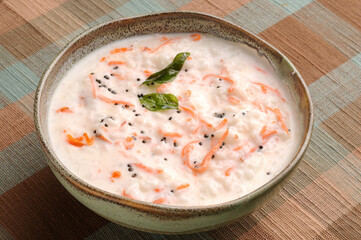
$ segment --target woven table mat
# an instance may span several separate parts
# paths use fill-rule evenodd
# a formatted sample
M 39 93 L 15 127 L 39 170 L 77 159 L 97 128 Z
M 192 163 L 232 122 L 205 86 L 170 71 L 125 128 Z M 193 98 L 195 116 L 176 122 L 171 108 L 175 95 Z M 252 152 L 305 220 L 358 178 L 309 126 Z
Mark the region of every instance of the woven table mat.
M 361 43 L 361 0 L 231 0 L 227 1 L 207 0 L 122 0 L 2 0 L 0 4 L 0 192 L 0 239 L 203 239 L 361 239 Z M 34 93 L 40 78 L 49 64 L 66 44 L 74 37 L 88 28 L 110 20 L 143 14 L 178 10 L 188 10 L 212 14 L 241 26 L 264 39 L 283 52 L 296 66 L 307 83 L 314 103 L 315 119 L 313 135 L 310 145 L 298 169 L 278 195 L 257 211 L 233 224 L 211 231 L 188 235 L 165 235 L 145 233 L 116 225 L 95 214 L 76 201 L 57 181 L 47 164 L 34 130 L 33 117 L 33 105 Z

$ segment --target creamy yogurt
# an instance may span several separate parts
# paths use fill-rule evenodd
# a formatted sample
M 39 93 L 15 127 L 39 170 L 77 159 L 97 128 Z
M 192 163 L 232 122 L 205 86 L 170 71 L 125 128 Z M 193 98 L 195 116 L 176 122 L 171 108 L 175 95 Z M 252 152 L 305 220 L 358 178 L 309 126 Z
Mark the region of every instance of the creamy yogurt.
M 57 156 L 71 172 L 90 184 L 106 191 L 134 199 L 161 204 L 184 206 L 197 206 L 221 203 L 238 198 L 260 187 L 284 169 L 294 154 L 298 127 L 296 107 L 287 88 L 283 86 L 269 63 L 249 47 L 205 34 L 156 34 L 124 39 L 99 48 L 74 65 L 66 74 L 55 90 L 49 106 L 48 122 L 51 144 Z M 160 85 L 141 85 L 149 75 L 165 68 L 180 51 L 190 53 L 177 77 L 171 82 Z M 140 104 L 140 97 L 150 93 L 170 93 L 178 98 L 179 110 L 149 111 Z

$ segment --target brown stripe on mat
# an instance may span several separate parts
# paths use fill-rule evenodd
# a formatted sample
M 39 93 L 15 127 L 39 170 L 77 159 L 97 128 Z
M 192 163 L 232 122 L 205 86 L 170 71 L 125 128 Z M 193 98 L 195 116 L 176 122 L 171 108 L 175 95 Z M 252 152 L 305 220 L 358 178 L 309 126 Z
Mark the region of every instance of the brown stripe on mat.
M 322 128 L 326 130 L 329 134 L 344 146 L 350 151 L 354 151 L 356 149 L 361 146 L 361 96 L 359 98 L 334 114 L 324 121 L 321 125 Z M 333 98 L 328 100 L 333 101 Z M 346 94 L 343 92 L 339 94 Z
M 4 0 L 4 3 L 15 12 L 19 15 L 23 17 L 26 21 L 28 21 L 37 17 L 62 4 L 68 0 L 55 0 L 57 1 L 51 0 L 32 1 L 16 0 Z
M 194 0 L 190 2 L 181 7 L 179 10 L 186 11 L 197 11 L 205 13 L 214 15 L 218 17 L 224 18 L 225 17 L 229 14 L 243 5 L 251 1 L 252 0 L 233 0 L 227 1 L 207 0 Z
M 345 55 L 314 32 L 312 31 L 292 16 L 289 16 L 259 34 L 259 35 L 283 52 L 296 66 L 305 80 L 307 84 L 310 84 L 322 76 L 348 60 L 348 59 Z
M 291 197 L 296 194 L 303 189 L 322 174 L 310 164 L 307 159 L 307 153 L 306 155 L 293 175 L 285 185 L 281 191 L 272 199 L 264 204 L 261 209 L 242 219 L 240 221 L 229 226 L 223 227 L 214 231 L 208 233 L 216 238 L 220 235 L 224 236 L 225 239 L 229 239 L 238 238 L 243 234 L 251 230 L 257 223 L 284 204 Z M 257 229 L 256 233 L 261 233 L 260 235 L 264 236 L 271 239 L 268 234 L 262 232 L 262 229 Z M 252 236 L 256 234 L 253 229 L 251 234 L 246 237 Z
M 343 19 L 351 24 L 360 31 L 361 31 L 361 1 L 359 0 L 349 0 L 345 1 L 335 0 L 319 0 L 317 1 L 328 8 Z
M 0 36 L 0 44 L 5 48 L 15 57 L 20 60 L 21 59 L 31 55 L 46 46 L 51 43 L 51 40 L 45 36 L 36 28 L 29 23 L 26 23 L 21 26 Z
M 3 2 L 0 2 L 0 35 L 4 34 L 4 33 L 9 31 L 27 22 L 20 16 L 10 8 Z
M 325 230 L 321 232 L 319 239 L 361 239 L 361 206 L 360 204 L 352 208 L 345 214 L 340 217 L 335 221 L 331 224 Z
M 5 134 L 0 134 L 0 151 L 8 146 L 13 143 L 17 141 L 29 133 L 34 130 L 34 126 L 32 118 L 30 117 L 13 103 L 8 105 L 4 108 L 0 109 L 0 119 L 1 133 L 7 133 Z
M 243 234 L 247 233 L 248 232 L 257 224 L 259 220 L 252 215 L 254 214 L 252 214 L 243 218 L 237 222 L 227 226 L 214 230 L 207 232 L 208 234 L 209 235 L 215 239 L 219 240 L 226 239 L 224 240 L 231 239 L 241 239 L 239 238 L 246 239 L 273 239 L 273 237 L 268 233 L 262 229 L 259 229 L 255 232 L 250 233 L 251 238 L 243 238 Z
M 15 29 L 0 36 L 0 44 L 16 57 L 19 60 L 26 58 L 49 45 L 49 44 L 67 36 L 82 27 L 86 29 L 87 23 L 96 19 L 117 7 L 117 5 L 111 6 L 104 0 L 100 1 L 84 1 L 71 2 L 67 2 L 30 21 Z M 123 2 L 118 3 L 122 4 Z
M 260 221 L 255 227 L 264 229 L 268 232 L 280 239 L 300 239 L 302 238 L 313 239 L 326 229 L 327 225 L 331 224 L 344 214 L 348 212 L 352 207 L 357 205 L 357 203 L 353 198 L 336 186 L 333 181 L 334 181 L 333 176 L 326 172 L 318 178 L 311 184 L 302 190 L 275 211 L 270 214 Z
M 31 92 L 15 102 L 14 103 L 17 107 L 27 114 L 28 116 L 32 118 L 33 116 L 35 91 Z
M 72 197 L 60 184 L 56 179 L 48 166 L 0 196 L 0 222 L 8 232 L 18 239 L 82 239 L 90 235 L 108 222 L 108 221 L 92 212 Z

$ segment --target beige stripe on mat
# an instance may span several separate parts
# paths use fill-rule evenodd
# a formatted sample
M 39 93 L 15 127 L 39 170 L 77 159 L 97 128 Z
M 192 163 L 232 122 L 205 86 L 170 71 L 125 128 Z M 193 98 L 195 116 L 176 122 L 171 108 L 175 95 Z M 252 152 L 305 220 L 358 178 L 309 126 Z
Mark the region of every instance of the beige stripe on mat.
M 307 84 L 310 84 L 348 60 L 349 58 L 318 35 L 312 31 L 292 16 L 289 16 L 261 33 L 260 36 L 280 50 L 294 63 L 304 78 Z

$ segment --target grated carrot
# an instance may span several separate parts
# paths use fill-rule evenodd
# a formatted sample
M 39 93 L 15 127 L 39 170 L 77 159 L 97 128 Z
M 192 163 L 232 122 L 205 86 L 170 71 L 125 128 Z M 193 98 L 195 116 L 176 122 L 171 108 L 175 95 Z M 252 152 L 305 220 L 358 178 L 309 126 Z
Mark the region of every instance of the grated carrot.
M 111 144 L 113 143 L 107 138 L 103 135 L 98 135 L 95 137 L 97 137 L 102 140 Z
M 267 72 L 261 68 L 257 67 L 255 67 L 256 70 L 264 74 L 268 73 Z
M 85 145 L 86 144 L 80 141 L 82 140 L 78 140 L 70 135 L 71 134 L 67 134 L 67 138 L 66 141 L 72 145 L 77 147 L 81 147 Z
M 98 97 L 97 96 L 96 93 L 96 89 L 93 77 L 90 73 L 89 76 L 92 86 L 93 94 L 94 98 Z
M 271 131 L 267 133 L 262 136 L 262 139 L 265 139 L 272 135 L 277 133 L 276 129 L 275 131 L 274 129 L 273 131 Z
M 191 166 L 191 169 L 195 172 L 200 173 L 201 173 L 207 170 L 210 161 L 215 152 L 222 146 L 223 142 L 227 136 L 229 131 L 228 128 L 225 132 L 216 144 L 215 144 L 204 158 L 201 164 L 197 166 L 192 166 L 189 164 L 189 159 L 187 159 L 188 166 Z
M 172 40 L 173 39 L 168 39 L 168 40 L 157 47 L 153 49 L 147 48 L 146 51 L 150 52 L 148 53 L 153 53 L 157 51 L 164 46 L 168 45 L 169 44 L 173 43 Z
M 238 146 L 233 149 L 233 151 L 237 151 L 241 150 L 244 146 L 245 145 L 240 145 Z
M 152 202 L 156 204 L 161 204 L 167 200 L 164 198 L 158 198 L 160 199 L 156 199 L 155 201 Z
M 182 106 L 180 106 L 181 109 L 191 114 L 191 115 L 194 119 L 198 119 L 198 117 L 196 113 L 190 108 Z
M 104 58 L 101 58 L 100 62 L 102 62 L 106 60 L 106 57 L 102 57 Z
M 254 84 L 261 86 L 261 89 L 263 93 L 267 93 L 267 90 L 269 90 L 273 92 L 284 102 L 286 102 L 286 101 L 282 96 L 279 90 L 271 87 L 265 84 L 256 82 L 251 82 Z
M 130 48 L 115 48 L 114 50 L 110 51 L 110 54 L 122 53 L 123 52 L 131 51 L 134 49 Z
M 158 169 L 154 169 L 145 165 L 141 163 L 134 163 L 135 166 L 144 170 L 149 173 L 156 173 L 160 174 L 163 173 L 163 170 Z
M 150 71 L 146 70 L 144 70 L 144 73 L 146 77 L 149 77 L 152 73 Z
M 125 188 L 123 191 L 123 196 L 131 199 L 135 199 L 129 194 L 127 194 Z
M 185 145 L 182 150 L 182 155 L 180 156 L 184 157 L 187 153 L 188 154 L 190 150 L 188 150 L 192 147 L 193 148 L 192 144 L 200 142 L 200 140 L 194 140 L 196 141 L 192 141 Z
M 208 127 L 211 128 L 213 128 L 213 125 L 202 119 L 199 120 Z
M 233 104 L 236 104 L 240 102 L 241 101 L 233 97 L 228 97 L 228 101 Z
M 107 64 L 110 66 L 115 65 L 120 65 L 125 64 L 125 62 L 119 61 L 111 61 Z
M 189 90 L 187 90 L 185 94 L 185 96 L 190 97 L 192 92 Z
M 106 96 L 99 95 L 98 98 L 103 101 L 107 103 L 119 103 L 124 105 L 128 105 L 134 107 L 134 105 L 128 102 L 120 100 L 116 100 L 105 97 Z
M 201 39 L 201 35 L 199 34 L 192 34 L 191 37 L 193 41 L 199 41 Z
M 162 92 L 167 86 L 167 84 L 163 84 L 159 85 L 159 86 L 156 90 L 157 93 Z
M 271 109 L 273 108 L 267 107 L 265 108 L 273 112 L 276 116 L 278 120 L 281 124 L 282 127 L 287 134 L 289 134 L 288 128 L 287 127 L 283 119 L 283 117 L 279 109 L 277 108 Z
M 230 176 L 230 174 L 234 167 L 233 166 L 229 168 L 225 171 L 225 175 L 227 176 Z
M 183 184 L 177 187 L 177 191 L 178 190 L 184 189 L 190 186 L 190 184 L 186 183 L 188 184 Z
M 120 178 L 121 176 L 121 172 L 119 171 L 114 171 L 112 174 L 112 178 Z
M 67 107 L 62 107 L 64 108 L 61 108 L 55 111 L 58 113 L 61 112 L 72 113 L 74 112 Z
M 179 138 L 183 136 L 179 133 L 175 132 L 164 132 L 160 129 L 159 128 L 159 133 L 166 137 Z
M 88 146 L 89 144 L 89 146 L 93 145 L 94 141 L 94 137 L 89 138 L 88 134 L 86 133 L 83 134 L 83 135 Z
M 216 127 L 214 127 L 212 128 L 216 131 L 224 127 L 228 121 L 228 119 L 223 119 L 220 124 Z
M 163 188 L 155 188 L 154 190 L 155 192 L 159 192 L 163 191 Z
M 231 92 L 229 93 L 233 92 L 234 88 L 234 81 L 231 79 L 227 77 L 215 74 L 208 74 L 204 76 L 203 79 L 204 80 L 209 77 L 214 77 L 222 79 L 227 81 L 231 83 L 231 85 L 228 90 L 228 92 Z

